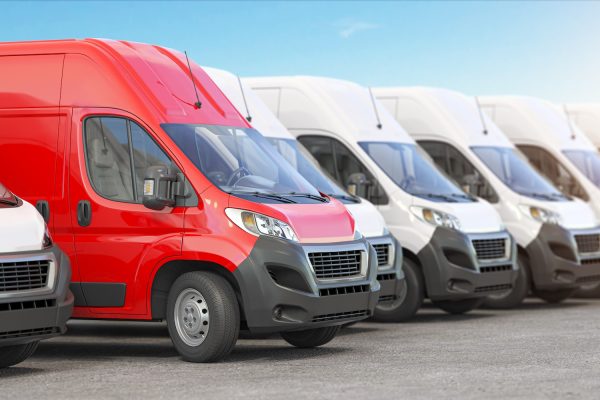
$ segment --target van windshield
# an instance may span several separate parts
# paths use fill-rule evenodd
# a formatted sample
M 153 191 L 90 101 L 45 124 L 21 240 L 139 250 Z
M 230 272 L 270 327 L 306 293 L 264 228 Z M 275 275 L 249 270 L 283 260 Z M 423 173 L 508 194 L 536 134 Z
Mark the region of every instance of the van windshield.
M 407 144 L 395 142 L 359 142 L 359 144 L 380 168 L 402 189 L 412 195 L 440 202 L 470 202 L 477 201 L 473 197 L 465 193 L 453 183 L 437 168 L 426 154 L 420 148 L 413 144 Z
M 1 183 L 0 184 L 0 205 L 18 206 L 18 201 L 15 195 L 11 192 Z
M 326 201 L 313 186 L 309 183 L 285 161 L 267 140 L 254 129 L 224 126 L 181 124 L 162 124 L 163 128 L 169 136 L 202 173 L 214 184 L 225 192 L 243 197 L 259 198 L 268 202 L 295 203 L 310 203 Z
M 600 187 L 600 156 L 595 151 L 587 150 L 565 150 L 563 152 L 568 159 L 591 181 L 598 187 Z
M 538 199 L 549 201 L 564 201 L 569 199 L 558 190 L 548 181 L 537 172 L 533 168 L 524 157 L 513 148 L 505 147 L 472 147 L 473 151 L 494 174 L 507 186 L 515 192 L 521 195 Z
M 294 139 L 280 138 L 267 138 L 274 146 L 278 152 L 296 171 L 321 192 L 338 199 L 344 203 L 359 203 L 361 199 L 346 192 L 342 189 L 317 166 L 318 162 L 309 154 L 307 150 Z

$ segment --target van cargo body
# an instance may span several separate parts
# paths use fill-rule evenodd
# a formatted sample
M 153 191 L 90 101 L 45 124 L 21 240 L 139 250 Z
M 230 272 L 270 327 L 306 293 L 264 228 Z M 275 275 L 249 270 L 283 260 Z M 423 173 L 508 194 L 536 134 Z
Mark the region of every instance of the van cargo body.
M 600 103 L 576 103 L 572 104 L 566 104 L 562 106 L 563 110 L 567 115 L 572 123 L 588 138 L 596 148 L 600 150 Z
M 68 258 L 62 252 L 52 241 L 42 217 L 32 205 L 16 196 L 0 182 L 0 368 L 14 365 L 28 358 L 35 350 L 40 340 L 54 337 L 66 331 L 66 323 L 72 312 L 74 299 L 69 287 L 71 272 Z
M 73 271 L 71 288 L 75 296 L 74 317 L 101 319 L 166 320 L 172 341 L 184 359 L 198 362 L 219 360 L 230 352 L 241 328 L 256 332 L 280 332 L 289 343 L 302 347 L 318 346 L 332 340 L 340 325 L 372 316 L 379 294 L 375 252 L 355 228 L 355 222 L 341 202 L 322 195 L 283 160 L 257 131 L 253 130 L 201 68 L 180 52 L 156 46 L 122 41 L 89 39 L 0 44 L 0 75 L 10 77 L 0 94 L 0 146 L 5 154 L 0 160 L 1 170 L 12 170 L 5 182 L 32 202 L 47 204 L 48 224 L 55 240 L 71 258 Z
M 386 314 L 393 311 L 393 304 L 404 298 L 406 289 L 402 267 L 402 254 L 401 247 L 389 232 L 381 215 L 371 203 L 364 199 L 351 195 L 342 189 L 318 167 L 318 163 L 308 154 L 255 93 L 235 75 L 227 71 L 204 67 L 204 69 L 242 115 L 246 115 L 246 119 L 264 136 L 268 139 L 282 156 L 306 179 L 321 192 L 342 202 L 353 216 L 359 230 L 376 250 L 378 258 L 378 279 L 381 285 L 379 301 L 375 317 L 382 313 Z
M 505 292 L 511 288 L 515 277 L 513 240 L 504 229 L 497 213 L 487 202 L 477 200 L 466 194 L 443 175 L 418 148 L 415 143 L 378 102 L 374 100 L 369 90 L 350 82 L 318 77 L 271 77 L 267 78 L 249 78 L 245 80 L 275 113 L 288 129 L 341 185 L 349 190 L 364 192 L 367 199 L 375 204 L 384 217 L 390 230 L 403 246 L 405 262 L 404 270 L 407 281 L 409 299 L 428 297 L 439 307 L 451 313 L 462 313 L 476 308 L 486 295 Z
M 549 302 L 559 302 L 567 298 L 581 285 L 600 279 L 600 264 L 592 257 L 588 257 L 587 247 L 592 246 L 600 231 L 597 221 L 592 209 L 582 201 L 565 196 L 531 167 L 501 130 L 479 107 L 485 100 L 472 98 L 449 90 L 430 88 L 383 88 L 373 90 L 376 96 L 446 173 L 469 192 L 490 202 L 502 217 L 505 225 L 517 243 L 519 250 L 520 275 L 513 291 L 504 295 L 490 296 L 489 306 L 506 308 L 518 305 L 531 289 L 539 297 Z M 578 246 L 579 241 L 584 247 Z

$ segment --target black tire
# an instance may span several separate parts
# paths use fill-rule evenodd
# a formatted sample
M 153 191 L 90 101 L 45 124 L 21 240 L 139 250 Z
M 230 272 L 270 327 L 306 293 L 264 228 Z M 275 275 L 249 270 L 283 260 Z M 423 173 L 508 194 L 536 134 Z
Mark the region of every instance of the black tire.
M 451 314 L 457 315 L 466 313 L 475 309 L 482 305 L 484 298 L 472 298 L 468 299 L 456 300 L 434 301 L 432 299 L 432 303 L 444 311 Z
M 215 362 L 221 360 L 231 352 L 239 336 L 240 318 L 240 313 L 236 295 L 230 284 L 222 277 L 212 273 L 197 271 L 183 274 L 174 282 L 169 292 L 167 303 L 167 323 L 170 336 L 174 346 L 184 360 L 191 362 Z M 175 320 L 175 309 L 179 296 L 196 290 L 205 301 L 193 299 L 185 303 L 194 314 L 186 315 L 195 315 L 206 311 L 209 318 L 207 322 L 208 330 L 202 342 L 196 345 L 191 345 L 184 340 L 191 340 L 185 334 L 178 331 L 178 324 Z M 179 323 L 179 331 L 185 332 L 183 327 Z M 200 307 L 197 311 L 192 310 L 193 307 Z M 205 329 L 200 326 L 198 321 L 198 329 Z M 207 308 L 202 308 L 202 304 L 206 304 Z M 179 317 L 180 322 L 184 321 Z
M 373 320 L 381 322 L 403 322 L 412 318 L 422 306 L 425 288 L 421 272 L 416 264 L 410 259 L 404 258 L 403 265 L 403 269 L 405 276 L 405 294 L 400 298 L 390 302 L 379 303 L 375 309 Z
M 533 290 L 533 294 L 548 303 L 553 304 L 557 304 L 565 300 L 573 295 L 577 289 L 562 289 L 560 290 L 551 291 L 539 290 Z
M 337 334 L 340 328 L 339 326 L 332 326 L 301 331 L 285 332 L 281 333 L 282 338 L 287 342 L 292 345 L 299 348 L 312 348 L 324 345 L 330 342 Z
M 588 286 L 586 285 L 577 289 L 575 293 L 574 292 L 573 297 L 580 298 L 596 299 L 600 298 L 600 284 L 598 284 L 594 286 L 592 285 Z
M 39 342 L 35 341 L 27 344 L 10 346 L 0 347 L 0 368 L 4 368 L 12 366 L 20 363 L 30 357 L 36 350 L 38 346 Z
M 518 266 L 519 268 L 517 278 L 512 289 L 504 293 L 499 294 L 486 297 L 482 306 L 493 309 L 511 309 L 521 304 L 529 293 L 530 289 L 530 281 L 528 268 L 527 264 L 523 258 L 519 256 Z

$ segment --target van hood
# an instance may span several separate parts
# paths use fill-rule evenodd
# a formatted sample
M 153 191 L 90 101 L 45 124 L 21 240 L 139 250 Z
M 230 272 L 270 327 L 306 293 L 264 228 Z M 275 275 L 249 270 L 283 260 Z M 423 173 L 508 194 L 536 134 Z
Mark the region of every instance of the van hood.
M 0 208 L 0 253 L 5 253 L 41 250 L 45 228 L 44 222 L 41 216 L 35 208 L 27 202 L 23 202 L 22 206 L 5 208 Z
M 521 204 L 528 205 L 532 205 L 547 209 L 556 212 L 561 215 L 560 223 L 564 228 L 571 229 L 588 229 L 598 227 L 598 220 L 591 206 L 578 199 L 571 201 L 551 202 L 533 201 L 527 197 L 521 197 Z
M 366 200 L 362 199 L 360 203 L 344 204 L 350 213 L 354 218 L 356 225 L 356 229 L 367 238 L 381 236 L 385 234 L 386 228 L 385 220 L 373 204 Z
M 475 202 L 461 203 L 437 203 L 416 197 L 413 197 L 413 205 L 416 206 L 429 208 L 451 214 L 459 220 L 461 225 L 461 231 L 465 233 L 485 233 L 501 231 L 505 229 L 504 225 L 500 216 L 493 206 L 486 201 L 479 199 Z

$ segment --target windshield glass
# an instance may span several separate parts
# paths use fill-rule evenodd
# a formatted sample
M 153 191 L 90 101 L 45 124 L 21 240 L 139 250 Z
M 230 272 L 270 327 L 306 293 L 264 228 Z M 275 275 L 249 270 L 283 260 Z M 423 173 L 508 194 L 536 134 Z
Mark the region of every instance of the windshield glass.
M 346 192 L 342 189 L 318 167 L 317 161 L 309 154 L 307 150 L 294 139 L 278 138 L 268 138 L 280 155 L 301 175 L 316 188 L 321 192 L 341 200 L 355 202 L 359 201 L 358 198 Z
M 413 195 L 439 201 L 460 202 L 476 201 L 473 197 L 465 193 L 445 176 L 432 162 L 422 149 L 413 144 L 406 144 L 395 142 L 360 142 L 359 144 L 382 170 L 403 190 Z
M 322 200 L 318 191 L 297 172 L 278 154 L 270 143 L 254 129 L 220 126 L 180 124 L 162 124 L 163 128 L 185 154 L 204 175 L 223 191 L 234 194 L 303 195 L 314 196 Z
M 559 201 L 569 199 L 559 191 L 548 181 L 537 172 L 533 168 L 522 155 L 512 148 L 504 147 L 473 147 L 472 150 L 495 175 L 507 186 L 515 192 L 525 196 L 551 201 Z
M 0 203 L 4 204 L 13 205 L 15 206 L 18 205 L 18 201 L 16 197 L 1 183 L 0 184 Z
M 589 150 L 570 150 L 568 151 L 562 151 L 565 155 L 584 175 L 598 187 L 600 187 L 600 156 L 596 152 Z

